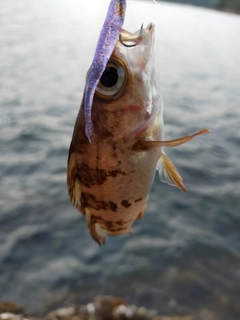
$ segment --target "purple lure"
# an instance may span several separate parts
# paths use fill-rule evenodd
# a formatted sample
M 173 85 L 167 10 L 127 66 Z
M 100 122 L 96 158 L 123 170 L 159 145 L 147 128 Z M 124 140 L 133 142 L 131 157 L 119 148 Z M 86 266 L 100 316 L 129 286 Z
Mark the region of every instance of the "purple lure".
M 126 0 L 111 0 L 105 20 L 100 35 L 97 46 L 92 63 L 89 70 L 85 90 L 84 100 L 85 126 L 85 133 L 90 143 L 91 141 L 91 137 L 93 133 L 93 126 L 91 116 L 91 112 L 94 94 L 98 83 L 104 71 L 110 57 L 119 38 L 120 31 L 122 27 L 124 21 L 126 8 Z

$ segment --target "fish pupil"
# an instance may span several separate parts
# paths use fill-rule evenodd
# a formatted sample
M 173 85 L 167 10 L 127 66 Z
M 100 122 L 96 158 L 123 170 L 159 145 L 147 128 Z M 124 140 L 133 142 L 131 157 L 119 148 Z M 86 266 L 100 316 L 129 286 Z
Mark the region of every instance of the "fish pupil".
M 114 86 L 117 83 L 118 79 L 118 72 L 116 68 L 112 67 L 107 67 L 104 71 L 100 79 L 100 83 L 105 87 L 109 88 Z

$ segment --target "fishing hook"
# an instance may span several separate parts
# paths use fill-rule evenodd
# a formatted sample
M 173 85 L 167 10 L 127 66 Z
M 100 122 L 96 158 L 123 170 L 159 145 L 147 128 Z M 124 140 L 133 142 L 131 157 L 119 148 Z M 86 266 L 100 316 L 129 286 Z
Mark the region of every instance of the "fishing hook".
M 124 43 L 122 37 L 121 32 L 119 35 L 119 39 L 120 43 L 126 47 L 133 47 L 137 45 L 137 42 L 133 44 L 129 44 L 129 45 Z

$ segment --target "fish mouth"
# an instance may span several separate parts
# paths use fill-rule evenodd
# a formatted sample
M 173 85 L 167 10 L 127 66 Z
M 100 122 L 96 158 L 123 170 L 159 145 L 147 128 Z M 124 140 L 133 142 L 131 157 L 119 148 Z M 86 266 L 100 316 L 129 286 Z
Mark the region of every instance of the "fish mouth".
M 122 45 L 126 47 L 134 47 L 140 43 L 144 42 L 149 41 L 149 36 L 151 39 L 151 37 L 154 32 L 155 27 L 153 23 L 149 23 L 151 24 L 148 24 L 147 28 L 143 28 L 143 26 L 142 25 L 141 29 L 134 33 L 131 33 L 123 29 L 122 28 L 119 36 L 119 40 Z

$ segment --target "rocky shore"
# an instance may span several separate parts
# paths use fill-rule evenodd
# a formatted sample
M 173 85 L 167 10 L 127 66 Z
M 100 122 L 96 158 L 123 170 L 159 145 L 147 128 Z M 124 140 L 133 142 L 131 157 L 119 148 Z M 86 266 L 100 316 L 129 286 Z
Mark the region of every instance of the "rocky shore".
M 31 315 L 27 315 L 21 307 L 11 302 L 0 302 L 0 320 L 212 320 L 216 319 L 210 311 L 203 309 L 199 315 L 159 315 L 153 310 L 148 310 L 143 307 L 138 307 L 134 305 L 128 305 L 124 299 L 105 296 L 98 296 L 92 301 L 85 305 L 78 306 L 74 305 L 60 308 L 49 313 L 42 318 Z

